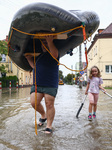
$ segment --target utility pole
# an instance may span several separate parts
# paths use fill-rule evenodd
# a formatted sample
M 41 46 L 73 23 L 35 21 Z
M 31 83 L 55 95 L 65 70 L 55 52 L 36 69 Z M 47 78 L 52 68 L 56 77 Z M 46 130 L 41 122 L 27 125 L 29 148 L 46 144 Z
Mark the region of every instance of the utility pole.
M 81 45 L 79 45 L 79 70 L 82 70 L 82 56 L 81 49 Z M 79 88 L 82 88 L 82 83 L 79 79 Z M 81 76 L 79 73 L 79 78 Z
M 73 84 L 73 71 L 72 72 L 72 86 Z M 72 71 L 73 70 L 73 66 L 72 64 L 71 67 Z

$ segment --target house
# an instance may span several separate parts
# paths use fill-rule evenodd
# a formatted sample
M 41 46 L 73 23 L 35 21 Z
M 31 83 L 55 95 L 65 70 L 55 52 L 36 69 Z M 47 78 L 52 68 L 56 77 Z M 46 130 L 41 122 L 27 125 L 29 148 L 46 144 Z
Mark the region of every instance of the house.
M 8 66 L 6 76 L 17 76 L 19 81 L 19 84 L 20 86 L 25 85 L 25 86 L 28 85 L 32 85 L 33 83 L 33 73 L 31 72 L 24 71 L 24 70 L 20 68 L 13 62 L 12 61 L 9 56 L 5 56 L 3 53 L 2 58 L 2 62 L 1 60 L 0 64 L 3 64 Z M 6 36 L 6 39 L 4 39 L 7 43 L 8 41 L 8 36 Z
M 89 75 L 89 71 L 91 67 L 95 65 L 100 69 L 103 81 L 103 86 L 106 87 L 112 87 L 112 23 L 105 29 L 100 29 L 98 30 L 98 34 L 95 35 L 91 44 L 89 48 L 87 54 L 88 52 L 88 62 L 89 64 L 88 63 L 87 75 Z

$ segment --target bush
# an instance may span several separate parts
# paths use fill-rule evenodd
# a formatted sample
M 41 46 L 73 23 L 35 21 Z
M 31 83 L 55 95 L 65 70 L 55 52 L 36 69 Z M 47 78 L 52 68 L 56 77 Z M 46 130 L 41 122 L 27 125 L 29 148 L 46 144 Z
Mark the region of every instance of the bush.
M 11 87 L 16 87 L 16 81 L 18 81 L 18 80 L 17 76 L 5 76 L 7 77 L 2 77 L 1 76 L 0 81 L 2 81 L 2 87 L 9 87 L 9 83 L 11 80 Z

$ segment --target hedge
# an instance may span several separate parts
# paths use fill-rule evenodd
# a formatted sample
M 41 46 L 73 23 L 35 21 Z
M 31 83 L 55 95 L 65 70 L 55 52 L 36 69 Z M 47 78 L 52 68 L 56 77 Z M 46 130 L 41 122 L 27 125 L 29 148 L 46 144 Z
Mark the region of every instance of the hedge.
M 16 87 L 16 81 L 18 81 L 18 80 L 17 76 L 8 76 L 4 77 L 0 77 L 0 81 L 2 82 L 2 87 L 9 87 L 9 83 L 11 80 L 11 87 Z

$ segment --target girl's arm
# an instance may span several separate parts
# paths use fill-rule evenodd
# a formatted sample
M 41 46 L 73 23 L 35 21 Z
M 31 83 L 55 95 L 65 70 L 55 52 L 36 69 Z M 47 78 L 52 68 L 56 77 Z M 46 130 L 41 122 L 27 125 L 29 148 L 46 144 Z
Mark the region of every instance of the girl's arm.
M 105 94 L 106 91 L 101 85 L 100 83 L 99 88 L 100 90 L 101 88 L 104 92 Z
M 89 94 L 88 93 L 88 91 L 90 83 L 88 83 L 86 88 L 85 95 Z

